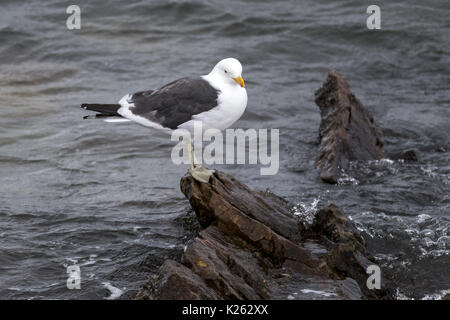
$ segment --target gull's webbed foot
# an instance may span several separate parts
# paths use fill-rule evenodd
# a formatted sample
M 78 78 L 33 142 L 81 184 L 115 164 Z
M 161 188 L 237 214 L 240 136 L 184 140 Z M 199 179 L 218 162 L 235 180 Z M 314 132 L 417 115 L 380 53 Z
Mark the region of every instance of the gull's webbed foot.
M 214 170 L 211 170 L 206 168 L 202 166 L 193 166 L 195 167 L 190 167 L 189 170 L 190 175 L 196 180 L 200 182 L 207 183 L 209 182 L 209 179 L 214 172 Z

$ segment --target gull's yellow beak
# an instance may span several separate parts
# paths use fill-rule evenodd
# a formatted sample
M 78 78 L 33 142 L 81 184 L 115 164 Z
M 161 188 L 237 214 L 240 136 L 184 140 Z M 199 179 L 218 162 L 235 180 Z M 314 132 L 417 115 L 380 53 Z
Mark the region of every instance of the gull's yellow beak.
M 242 87 L 245 87 L 245 83 L 242 77 L 240 76 L 236 77 L 238 78 L 234 78 L 232 79 Z

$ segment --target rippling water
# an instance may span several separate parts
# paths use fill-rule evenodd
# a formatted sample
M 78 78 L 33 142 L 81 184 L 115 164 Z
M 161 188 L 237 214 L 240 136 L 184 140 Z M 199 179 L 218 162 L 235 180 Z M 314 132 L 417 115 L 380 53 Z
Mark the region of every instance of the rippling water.
M 234 126 L 246 128 L 279 128 L 281 165 L 279 175 L 261 178 L 258 166 L 226 166 L 220 168 L 256 188 L 269 189 L 295 203 L 299 214 L 311 217 L 318 206 L 331 202 L 339 204 L 362 231 L 377 259 L 394 280 L 401 298 L 436 298 L 450 288 L 449 262 L 450 163 L 449 159 L 450 81 L 450 5 L 448 1 L 403 1 L 397 4 L 381 1 L 382 30 L 370 31 L 365 26 L 367 4 L 354 0 L 331 4 L 327 1 L 144 1 L 75 1 L 81 8 L 82 30 L 66 30 L 66 6 L 55 0 L 24 3 L 3 0 L 0 15 L 0 298 L 53 299 L 77 299 L 130 298 L 151 273 L 166 259 L 179 257 L 187 240 L 195 234 L 196 225 L 188 203 L 179 190 L 179 180 L 187 168 L 173 166 L 169 159 L 172 146 L 165 135 L 136 125 L 119 125 L 82 120 L 81 102 L 116 102 L 126 93 L 156 87 L 182 76 L 204 74 L 221 58 L 233 56 L 242 61 L 250 101 L 245 116 Z M 389 150 L 417 149 L 421 157 L 417 163 L 384 160 L 367 163 L 354 163 L 337 187 L 321 183 L 314 162 L 320 116 L 314 101 L 314 90 L 319 87 L 330 68 L 335 68 L 347 78 L 355 94 L 373 113 L 382 130 Z M 82 290 L 66 289 L 66 267 L 74 263 L 81 266 Z

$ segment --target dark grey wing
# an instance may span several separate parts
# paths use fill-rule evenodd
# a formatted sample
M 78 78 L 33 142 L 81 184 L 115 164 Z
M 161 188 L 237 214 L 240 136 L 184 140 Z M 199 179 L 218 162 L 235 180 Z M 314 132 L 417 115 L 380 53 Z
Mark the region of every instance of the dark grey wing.
M 200 77 L 191 77 L 187 78 L 182 78 L 166 85 L 157 90 L 138 92 L 134 94 L 129 98 L 129 102 L 135 105 L 128 109 L 134 114 L 160 124 L 164 127 L 175 129 L 181 124 L 190 120 L 192 116 L 212 109 L 217 106 L 218 91 L 214 88 L 205 80 Z

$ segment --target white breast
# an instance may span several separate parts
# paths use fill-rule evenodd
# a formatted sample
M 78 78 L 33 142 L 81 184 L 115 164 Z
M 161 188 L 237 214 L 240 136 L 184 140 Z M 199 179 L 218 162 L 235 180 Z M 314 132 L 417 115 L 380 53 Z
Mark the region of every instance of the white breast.
M 206 76 L 202 77 L 221 92 L 220 93 L 217 100 L 218 104 L 216 107 L 206 112 L 201 113 L 192 117 L 192 120 L 180 125 L 179 128 L 187 129 L 192 132 L 193 130 L 193 125 L 194 121 L 201 121 L 202 125 L 203 131 L 212 128 L 223 130 L 229 127 L 239 119 L 245 111 L 247 104 L 247 94 L 246 89 L 239 86 L 222 83 L 219 86 Z

